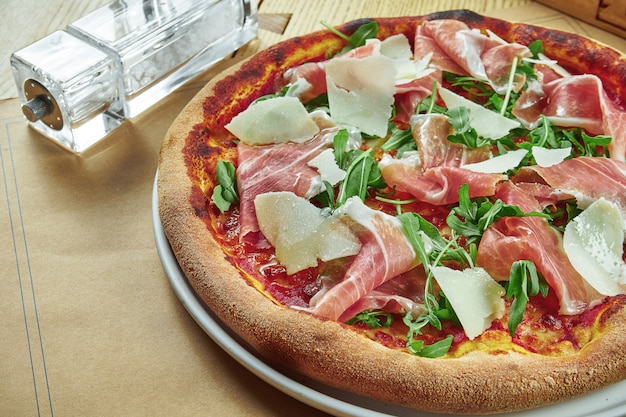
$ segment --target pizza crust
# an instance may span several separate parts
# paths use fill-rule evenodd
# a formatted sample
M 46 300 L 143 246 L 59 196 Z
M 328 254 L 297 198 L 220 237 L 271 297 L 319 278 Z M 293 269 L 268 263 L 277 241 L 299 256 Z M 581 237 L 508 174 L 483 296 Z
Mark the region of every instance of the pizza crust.
M 191 178 L 185 151 L 191 130 L 204 128 L 205 117 L 224 118 L 256 97 L 243 95 L 236 87 L 245 81 L 250 87 L 248 93 L 260 89 L 271 89 L 272 76 L 283 66 L 315 58 L 338 45 L 336 38 L 321 31 L 310 35 L 281 43 L 237 65 L 210 82 L 185 108 L 167 133 L 160 155 L 158 181 L 159 213 L 164 230 L 182 270 L 197 293 L 222 321 L 256 349 L 271 363 L 293 370 L 328 385 L 379 400 L 428 411 L 464 414 L 485 414 L 537 407 L 561 401 L 598 389 L 626 378 L 626 311 L 622 308 L 612 314 L 605 323 L 606 331 L 575 355 L 559 357 L 515 353 L 489 354 L 477 351 L 455 359 L 427 359 L 384 347 L 338 323 L 324 320 L 276 304 L 247 283 L 226 257 L 221 247 L 190 202 L 195 185 Z M 601 50 L 606 60 L 619 63 L 618 70 L 602 77 L 616 96 L 623 95 L 620 85 L 626 85 L 626 66 L 621 55 L 576 35 L 566 35 L 531 26 L 512 24 L 466 12 L 453 12 L 447 15 L 437 14 L 424 17 L 379 19 L 382 36 L 401 30 L 411 37 L 416 24 L 425 19 L 448 17 L 464 20 L 471 26 L 488 28 L 508 40 L 547 39 L 546 48 L 552 55 L 556 39 L 566 39 L 568 47 L 557 58 L 571 60 L 569 48 L 582 42 Z M 360 20 L 345 25 L 342 29 L 349 33 L 364 22 Z M 589 68 L 579 57 L 573 64 L 574 69 Z

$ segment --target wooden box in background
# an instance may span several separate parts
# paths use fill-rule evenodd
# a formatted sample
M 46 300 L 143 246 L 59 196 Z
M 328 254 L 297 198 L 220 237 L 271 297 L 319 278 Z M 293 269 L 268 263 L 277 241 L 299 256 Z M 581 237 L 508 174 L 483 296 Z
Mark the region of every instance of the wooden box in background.
M 536 0 L 540 3 L 553 8 L 618 35 L 622 37 L 626 37 L 626 0 Z

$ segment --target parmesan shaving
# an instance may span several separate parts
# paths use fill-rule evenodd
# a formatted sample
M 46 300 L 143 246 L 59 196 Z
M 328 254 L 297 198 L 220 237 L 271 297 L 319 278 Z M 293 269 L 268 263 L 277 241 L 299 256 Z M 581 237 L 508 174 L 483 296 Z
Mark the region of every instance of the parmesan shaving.
M 445 104 L 448 109 L 460 107 L 465 107 L 469 109 L 471 113 L 471 119 L 470 123 L 471 127 L 475 129 L 480 137 L 492 139 L 499 139 L 507 135 L 513 129 L 522 126 L 518 121 L 510 119 L 486 108 L 451 91 L 444 88 L 439 88 L 438 91 Z
M 620 210 L 615 204 L 604 199 L 599 199 L 593 203 L 584 211 L 572 220 L 566 227 L 563 238 L 564 249 L 572 265 L 591 286 L 603 295 L 614 295 L 625 292 L 620 286 L 626 284 L 626 264 L 623 259 L 624 230 L 625 226 Z
M 275 247 L 277 260 L 286 268 L 288 275 L 318 265 L 318 260 L 327 261 L 356 254 L 360 250 L 361 244 L 351 230 L 338 219 L 321 215 L 323 210 L 315 206 L 305 199 L 291 192 L 271 192 L 258 195 L 254 201 L 259 227 L 265 238 Z
M 391 116 L 394 99 L 396 70 L 392 59 L 379 55 L 362 58 L 347 58 L 328 61 L 326 75 L 330 112 L 334 120 L 338 123 L 356 127 L 363 132 L 371 136 L 386 137 L 388 129 L 388 121 Z
M 531 150 L 533 156 L 538 166 L 544 167 L 548 167 L 557 164 L 561 162 L 571 155 L 572 147 L 551 149 L 537 146 L 533 146 Z
M 233 118 L 225 127 L 229 131 L 243 142 L 249 145 L 260 145 L 291 142 L 302 143 L 314 137 L 320 130 L 316 123 L 312 120 L 303 104 L 296 97 L 277 97 L 261 101 L 251 106 Z
M 432 273 L 443 292 L 451 304 L 468 338 L 472 340 L 481 334 L 490 327 L 493 320 L 501 318 L 505 311 L 505 305 L 503 297 L 505 293 L 504 288 L 499 284 L 482 268 L 472 268 L 461 271 L 442 266 L 436 266 L 431 268 Z
M 464 165 L 461 167 L 475 172 L 486 173 L 504 173 L 512 169 L 516 168 L 528 153 L 528 151 L 523 149 L 516 149 L 518 150 L 511 151 L 480 162 Z

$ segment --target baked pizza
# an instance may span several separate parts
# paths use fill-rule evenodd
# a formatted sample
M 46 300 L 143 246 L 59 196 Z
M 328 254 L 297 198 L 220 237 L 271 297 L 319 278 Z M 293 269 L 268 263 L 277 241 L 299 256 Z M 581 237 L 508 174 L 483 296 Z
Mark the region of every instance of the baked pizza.
M 281 42 L 238 64 L 210 82 L 181 113 L 168 132 L 161 149 L 158 179 L 159 212 L 163 228 L 184 274 L 208 308 L 267 359 L 320 382 L 375 399 L 417 409 L 449 413 L 495 413 L 540 407 L 587 393 L 626 378 L 626 270 L 624 247 L 626 212 L 626 60 L 619 52 L 579 35 L 484 17 L 468 11 L 451 11 L 424 16 L 358 20 Z

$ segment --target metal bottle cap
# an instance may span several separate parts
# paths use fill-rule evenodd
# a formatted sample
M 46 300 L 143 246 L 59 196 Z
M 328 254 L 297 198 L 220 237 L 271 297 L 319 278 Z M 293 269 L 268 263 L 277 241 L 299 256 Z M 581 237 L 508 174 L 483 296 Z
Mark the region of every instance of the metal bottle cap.
M 34 80 L 30 79 L 25 81 L 24 86 L 24 92 L 25 96 L 28 101 L 22 105 L 22 112 L 29 121 L 33 123 L 40 120 L 52 129 L 59 130 L 63 128 L 63 118 L 59 107 L 56 101 L 50 92 L 41 84 Z

